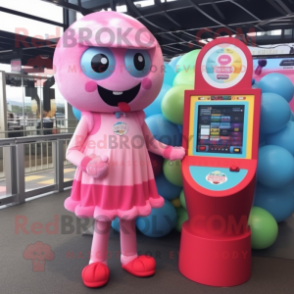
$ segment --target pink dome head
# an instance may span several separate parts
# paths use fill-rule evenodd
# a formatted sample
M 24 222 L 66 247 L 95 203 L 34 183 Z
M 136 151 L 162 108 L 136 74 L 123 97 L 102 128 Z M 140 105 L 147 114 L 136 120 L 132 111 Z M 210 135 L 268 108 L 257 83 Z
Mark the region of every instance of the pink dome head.
M 53 63 L 55 70 L 55 79 L 61 93 L 70 104 L 81 111 L 102 112 L 115 112 L 119 110 L 128 111 L 137 111 L 145 108 L 154 101 L 161 88 L 164 74 L 164 64 L 161 50 L 157 41 L 145 26 L 132 17 L 114 11 L 105 11 L 91 14 L 84 17 L 73 24 L 69 27 L 59 41 L 55 51 Z

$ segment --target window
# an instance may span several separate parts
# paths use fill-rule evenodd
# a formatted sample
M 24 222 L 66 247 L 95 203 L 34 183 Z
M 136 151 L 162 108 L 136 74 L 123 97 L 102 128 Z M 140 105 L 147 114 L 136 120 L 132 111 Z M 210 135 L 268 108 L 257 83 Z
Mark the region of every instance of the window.
M 39 0 L 15 0 L 11 1 L 5 0 L 0 0 L 0 6 L 10 9 L 22 12 L 28 14 L 36 16 L 54 21 L 61 23 L 63 23 L 63 11 L 62 7 L 59 7 L 53 4 L 44 2 Z
M 76 12 L 76 16 L 77 20 L 78 20 L 84 17 L 84 15 L 79 12 Z
M 119 12 L 127 12 L 127 6 L 126 5 L 122 5 L 120 6 L 116 6 L 116 10 Z
M 10 72 L 11 70 L 11 65 L 10 64 L 6 64 L 0 63 L 0 71 Z
M 145 7 L 154 5 L 154 0 L 144 0 L 142 1 L 134 2 L 134 5 L 138 7 Z
M 22 17 L 11 14 L 0 12 L 0 26 L 1 30 L 6 31 L 13 33 L 25 35 L 42 39 L 47 39 L 49 36 L 49 39 L 57 38 L 61 37 L 63 32 L 63 28 L 49 24 Z

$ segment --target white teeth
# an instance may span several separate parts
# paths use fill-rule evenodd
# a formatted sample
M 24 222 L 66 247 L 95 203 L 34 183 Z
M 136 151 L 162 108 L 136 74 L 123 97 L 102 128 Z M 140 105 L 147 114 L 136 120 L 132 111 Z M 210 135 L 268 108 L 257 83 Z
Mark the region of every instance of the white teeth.
M 123 92 L 113 92 L 113 95 L 119 95 L 123 94 Z

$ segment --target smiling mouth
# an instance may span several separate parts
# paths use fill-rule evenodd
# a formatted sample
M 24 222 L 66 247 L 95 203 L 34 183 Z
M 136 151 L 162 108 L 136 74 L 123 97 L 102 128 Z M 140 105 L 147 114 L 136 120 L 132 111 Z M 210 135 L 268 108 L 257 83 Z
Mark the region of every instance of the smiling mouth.
M 100 96 L 104 102 L 111 106 L 118 106 L 119 103 L 129 103 L 133 100 L 134 100 L 138 93 L 140 89 L 141 83 L 138 84 L 138 85 L 128 90 L 124 91 L 112 91 L 104 88 L 98 85 L 97 84 L 97 89 Z

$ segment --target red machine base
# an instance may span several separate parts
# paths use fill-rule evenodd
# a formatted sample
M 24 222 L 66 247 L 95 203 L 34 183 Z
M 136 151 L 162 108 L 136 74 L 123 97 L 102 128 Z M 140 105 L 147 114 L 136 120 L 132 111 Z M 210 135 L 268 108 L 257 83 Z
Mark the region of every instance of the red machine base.
M 250 230 L 246 233 L 240 236 L 227 239 L 210 239 L 201 237 L 193 234 L 190 230 L 188 220 L 183 225 L 182 229 L 179 260 L 179 269 L 182 274 L 188 278 L 196 282 L 212 286 L 228 287 L 238 285 L 244 283 L 250 279 L 251 273 L 251 234 Z

